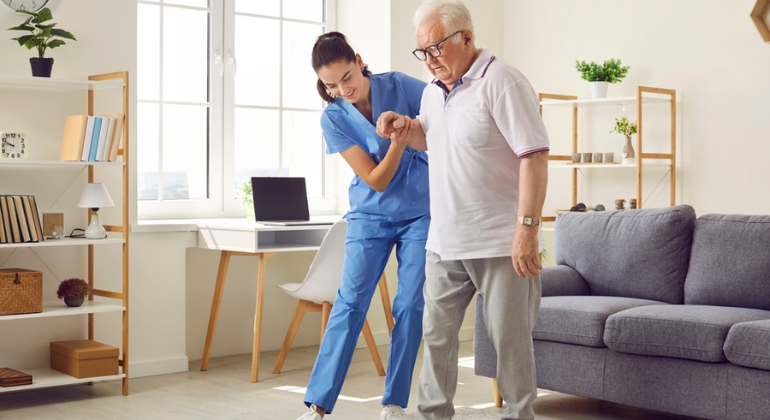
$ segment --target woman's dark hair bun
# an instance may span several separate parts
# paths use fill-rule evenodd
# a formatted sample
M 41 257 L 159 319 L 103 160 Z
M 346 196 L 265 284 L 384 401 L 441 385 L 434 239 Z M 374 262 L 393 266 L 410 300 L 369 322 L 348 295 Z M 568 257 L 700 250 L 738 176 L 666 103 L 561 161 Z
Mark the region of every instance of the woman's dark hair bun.
M 313 47 L 312 54 L 312 67 L 317 72 L 323 67 L 335 62 L 344 61 L 348 63 L 356 61 L 356 54 L 348 42 L 346 36 L 339 32 L 333 31 L 320 35 L 317 39 Z M 320 96 L 330 104 L 334 98 L 320 79 L 317 82 L 317 89 Z M 368 70 L 368 66 L 364 65 L 363 74 L 367 76 L 372 73 Z

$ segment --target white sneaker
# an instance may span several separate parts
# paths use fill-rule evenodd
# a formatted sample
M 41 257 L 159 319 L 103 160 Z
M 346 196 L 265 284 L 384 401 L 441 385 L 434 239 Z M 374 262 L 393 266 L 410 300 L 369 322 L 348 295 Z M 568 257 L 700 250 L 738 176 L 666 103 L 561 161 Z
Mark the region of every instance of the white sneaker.
M 383 408 L 381 413 L 380 420 L 408 420 L 408 417 L 406 413 L 403 408 L 397 405 L 388 405 Z
M 297 420 L 322 420 L 322 416 L 318 413 L 316 411 L 317 407 L 314 404 L 310 406 L 310 411 L 307 412 L 302 416 Z

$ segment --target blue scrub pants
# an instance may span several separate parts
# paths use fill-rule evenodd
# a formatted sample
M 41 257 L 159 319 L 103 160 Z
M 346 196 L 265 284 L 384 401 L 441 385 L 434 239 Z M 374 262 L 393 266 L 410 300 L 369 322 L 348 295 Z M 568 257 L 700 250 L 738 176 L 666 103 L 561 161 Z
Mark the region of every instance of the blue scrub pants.
M 424 303 L 423 290 L 425 279 L 425 246 L 430 219 L 429 214 L 416 219 L 400 222 L 382 222 L 363 219 L 350 219 L 348 225 L 341 283 L 334 303 L 315 365 L 308 384 L 305 400 L 307 406 L 313 404 L 331 413 L 339 395 L 345 378 L 375 290 L 392 250 L 395 245 L 398 264 L 398 289 L 394 299 L 392 310 L 395 322 L 391 335 L 390 352 L 387 367 L 385 392 L 382 401 L 383 405 L 395 404 L 405 408 L 408 402 L 415 361 L 422 337 L 422 319 Z

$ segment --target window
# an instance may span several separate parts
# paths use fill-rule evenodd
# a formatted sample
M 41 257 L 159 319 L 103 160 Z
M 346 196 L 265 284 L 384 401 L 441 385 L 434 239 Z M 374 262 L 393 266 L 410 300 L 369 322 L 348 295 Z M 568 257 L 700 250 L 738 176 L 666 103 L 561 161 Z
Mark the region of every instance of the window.
M 330 30 L 333 24 L 327 17 L 334 15 L 334 0 L 138 0 L 137 153 L 137 196 L 139 218 L 239 215 L 244 212 L 235 195 L 237 188 L 252 176 L 305 176 L 312 212 L 334 211 L 334 161 L 325 156 L 319 120 L 324 104 L 314 88 L 317 78 L 310 65 L 310 52 L 317 36 Z

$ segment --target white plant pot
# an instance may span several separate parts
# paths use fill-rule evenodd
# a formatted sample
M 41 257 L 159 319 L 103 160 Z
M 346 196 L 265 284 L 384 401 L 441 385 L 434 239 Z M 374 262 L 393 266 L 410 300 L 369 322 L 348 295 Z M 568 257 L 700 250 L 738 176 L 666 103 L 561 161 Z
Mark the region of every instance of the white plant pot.
M 589 82 L 592 98 L 595 99 L 606 98 L 607 94 L 607 90 L 610 83 L 603 81 L 601 82 Z
M 635 158 L 622 158 L 622 163 L 625 164 L 635 164 Z

